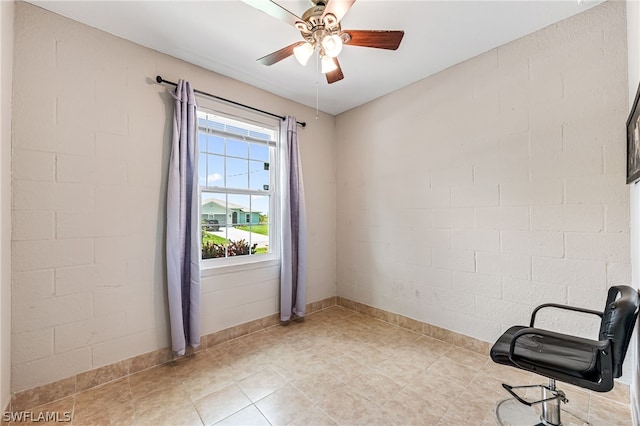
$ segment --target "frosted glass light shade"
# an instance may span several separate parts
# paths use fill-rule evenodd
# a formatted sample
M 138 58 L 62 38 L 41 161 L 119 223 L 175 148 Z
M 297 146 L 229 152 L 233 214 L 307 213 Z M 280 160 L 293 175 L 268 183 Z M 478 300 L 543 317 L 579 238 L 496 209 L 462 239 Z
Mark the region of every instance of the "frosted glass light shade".
M 337 67 L 332 57 L 326 55 L 322 57 L 321 64 L 321 72 L 324 74 L 333 71 L 337 69 Z
M 331 57 L 337 57 L 340 53 L 342 49 L 343 45 L 342 39 L 337 35 L 334 34 L 329 36 L 325 36 L 322 40 L 322 46 L 326 54 Z
M 301 65 L 305 66 L 312 55 L 314 51 L 313 45 L 307 42 L 298 46 L 293 49 L 294 55 L 296 59 Z

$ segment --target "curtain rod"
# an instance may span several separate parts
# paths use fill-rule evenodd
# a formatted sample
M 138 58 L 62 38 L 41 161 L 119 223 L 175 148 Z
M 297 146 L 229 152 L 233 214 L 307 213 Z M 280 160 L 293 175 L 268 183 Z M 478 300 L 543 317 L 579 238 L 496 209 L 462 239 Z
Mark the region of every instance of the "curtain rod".
M 217 96 L 209 93 L 194 89 L 195 93 L 209 97 L 244 108 L 264 114 L 284 120 L 285 117 L 266 111 L 253 107 L 234 101 Z M 156 78 L 156 82 L 160 84 L 163 83 L 171 85 L 177 88 L 177 84 L 173 82 L 165 80 L 159 75 Z M 304 128 L 306 126 L 306 122 L 298 122 L 297 120 L 297 124 Z

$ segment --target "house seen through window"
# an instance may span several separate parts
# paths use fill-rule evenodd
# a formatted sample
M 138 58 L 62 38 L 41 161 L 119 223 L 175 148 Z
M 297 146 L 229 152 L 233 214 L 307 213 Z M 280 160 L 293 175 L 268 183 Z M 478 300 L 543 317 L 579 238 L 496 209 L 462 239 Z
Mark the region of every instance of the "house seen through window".
M 276 128 L 228 117 L 206 111 L 198 110 L 199 157 L 198 174 L 201 200 L 202 259 L 228 258 L 235 256 L 258 256 L 272 253 L 274 245 L 274 223 L 277 181 L 274 175 L 278 133 Z

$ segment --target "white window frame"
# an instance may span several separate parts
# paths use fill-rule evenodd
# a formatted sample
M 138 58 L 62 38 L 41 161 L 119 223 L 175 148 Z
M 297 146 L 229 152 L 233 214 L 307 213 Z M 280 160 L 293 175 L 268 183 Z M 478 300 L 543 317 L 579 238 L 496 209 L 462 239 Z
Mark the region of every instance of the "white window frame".
M 270 171 L 269 240 L 269 247 L 270 253 L 254 255 L 233 256 L 222 258 L 201 259 L 201 270 L 204 276 L 216 274 L 217 269 L 232 267 L 239 270 L 278 264 L 280 257 L 280 184 L 279 162 L 280 152 L 280 120 L 267 118 L 263 116 L 231 107 L 227 107 L 203 100 L 199 100 L 197 110 L 226 119 L 243 123 L 275 131 L 275 141 L 270 143 L 270 160 L 269 167 Z M 202 192 L 210 192 L 247 195 L 265 195 L 264 192 L 252 190 L 229 190 L 225 187 L 204 187 L 199 185 L 199 209 L 201 205 Z M 198 217 L 202 217 L 199 211 Z M 203 239 L 199 238 L 200 244 Z M 198 139 L 200 132 L 198 128 Z M 202 167 L 199 163 L 198 168 Z M 198 154 L 200 157 L 200 148 Z

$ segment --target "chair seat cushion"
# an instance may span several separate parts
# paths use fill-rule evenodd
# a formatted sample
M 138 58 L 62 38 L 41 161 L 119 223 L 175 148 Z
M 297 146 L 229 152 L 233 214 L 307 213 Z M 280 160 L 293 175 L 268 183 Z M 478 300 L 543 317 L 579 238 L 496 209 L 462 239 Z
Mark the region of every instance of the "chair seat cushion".
M 520 330 L 529 327 L 515 326 L 508 329 L 495 343 L 490 352 L 492 360 L 497 363 L 526 369 L 547 376 L 553 376 L 553 372 L 559 372 L 581 380 L 599 381 L 598 364 L 598 355 L 597 350 L 555 337 L 536 335 L 524 335 L 518 339 L 514 351 L 514 359 L 519 363 L 517 367 L 509 358 L 509 350 L 514 334 Z

